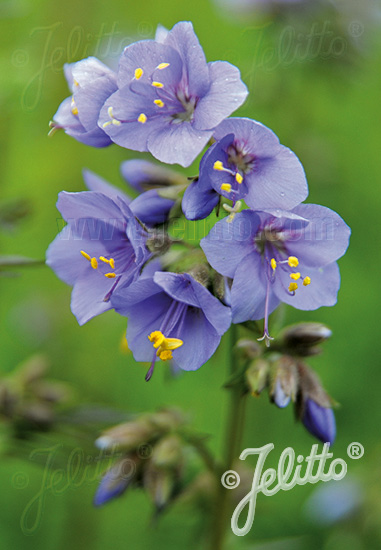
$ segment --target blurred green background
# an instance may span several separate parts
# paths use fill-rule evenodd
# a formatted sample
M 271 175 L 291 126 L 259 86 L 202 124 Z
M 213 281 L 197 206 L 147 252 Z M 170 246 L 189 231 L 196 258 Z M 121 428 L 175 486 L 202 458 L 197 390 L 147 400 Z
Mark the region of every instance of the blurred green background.
M 379 342 L 379 243 L 381 114 L 380 105 L 381 73 L 381 44 L 373 14 L 365 10 L 377 7 L 376 2 L 361 3 L 363 11 L 351 12 L 350 3 L 336 2 L 338 8 L 303 14 L 301 9 L 276 18 L 254 16 L 237 17 L 204 0 L 123 1 L 111 0 L 107 3 L 67 0 L 64 4 L 42 0 L 1 0 L 0 9 L 1 201 L 7 205 L 22 198 L 31 212 L 14 227 L 3 228 L 0 235 L 0 254 L 17 254 L 43 260 L 46 248 L 59 231 L 55 206 L 58 191 L 83 191 L 81 171 L 85 166 L 117 185 L 122 185 L 118 165 L 127 158 L 143 157 L 115 146 L 100 150 L 84 146 L 59 131 L 51 140 L 47 138 L 48 124 L 60 103 L 68 94 L 61 65 L 92 55 L 115 67 L 122 48 L 135 40 L 153 37 L 158 22 L 169 28 L 179 20 L 191 20 L 209 61 L 223 59 L 238 65 L 251 94 L 237 114 L 253 118 L 270 127 L 303 161 L 310 187 L 309 202 L 317 202 L 338 211 L 353 230 L 349 252 L 340 261 L 342 283 L 337 306 L 308 313 L 287 309 L 286 322 L 313 320 L 324 322 L 333 329 L 333 338 L 325 346 L 324 354 L 309 361 L 340 405 L 336 412 L 338 435 L 333 449 L 335 457 L 347 458 L 346 447 L 355 440 L 365 445 L 365 456 L 359 461 L 348 460 L 348 478 L 355 481 L 363 501 L 358 512 L 348 520 L 319 522 L 306 503 L 317 487 L 308 485 L 268 498 L 260 496 L 254 525 L 248 536 L 239 539 L 230 534 L 230 548 L 281 549 L 291 548 L 356 549 L 381 548 L 380 399 L 381 376 Z M 94 403 L 120 411 L 143 412 L 165 405 L 178 405 L 191 415 L 194 427 L 210 436 L 210 448 L 218 453 L 222 444 L 228 395 L 221 387 L 226 376 L 227 339 L 223 340 L 214 358 L 197 372 L 171 379 L 158 368 L 150 384 L 144 382 L 145 367 L 119 351 L 126 320 L 109 311 L 80 328 L 70 311 L 70 290 L 44 265 L 19 269 L 18 277 L 0 277 L 1 307 L 1 376 L 11 372 L 16 365 L 35 353 L 46 353 L 52 364 L 50 375 L 75 387 L 77 403 Z M 92 498 L 98 484 L 93 478 L 76 487 L 70 486 L 59 495 L 47 489 L 36 529 L 25 529 L 25 508 L 49 481 L 43 478 L 44 469 L 25 450 L 18 455 L 17 446 L 11 457 L 5 453 L 0 459 L 0 549 L 105 548 L 166 549 L 203 547 L 198 533 L 203 511 L 189 505 L 170 509 L 156 526 L 151 523 L 151 503 L 143 493 L 132 492 L 100 509 L 92 508 Z M 276 445 L 268 464 L 274 466 L 283 448 L 290 446 L 307 457 L 314 439 L 294 420 L 291 407 L 282 411 L 269 404 L 266 396 L 249 399 L 243 449 L 272 442 Z M 46 449 L 61 441 L 45 433 L 29 448 Z M 190 176 L 198 172 L 196 164 L 184 172 Z M 319 33 L 321 38 L 307 39 L 312 32 Z

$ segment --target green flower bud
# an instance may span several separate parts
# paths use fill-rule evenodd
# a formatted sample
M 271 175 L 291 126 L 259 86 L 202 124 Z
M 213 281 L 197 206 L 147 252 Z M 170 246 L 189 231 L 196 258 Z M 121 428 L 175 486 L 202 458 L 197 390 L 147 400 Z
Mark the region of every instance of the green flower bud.
M 269 378 L 269 364 L 266 360 L 262 359 L 257 359 L 253 361 L 245 373 L 246 381 L 250 391 L 254 396 L 258 396 L 268 384 Z

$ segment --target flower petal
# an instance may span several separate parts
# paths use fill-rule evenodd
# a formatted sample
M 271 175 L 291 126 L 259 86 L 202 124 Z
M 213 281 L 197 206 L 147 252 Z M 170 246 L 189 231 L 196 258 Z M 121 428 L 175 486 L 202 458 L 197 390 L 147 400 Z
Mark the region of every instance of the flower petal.
M 115 201 L 119 197 L 123 200 L 128 204 L 133 200 L 124 192 L 116 187 L 112 185 L 98 175 L 88 169 L 84 169 L 82 172 L 85 183 L 88 189 L 95 192 L 101 193 L 105 195 L 111 199 Z
M 247 88 L 240 78 L 240 71 L 234 66 L 227 62 L 217 61 L 208 64 L 210 83 L 210 87 L 208 91 L 200 100 L 197 105 L 194 115 L 194 122 L 195 128 L 202 129 L 209 129 L 214 128 L 233 112 L 243 104 L 248 94 Z
M 246 256 L 255 252 L 254 243 L 254 237 L 257 231 L 260 220 L 256 213 L 246 210 L 236 215 L 232 223 L 228 223 L 227 218 L 217 222 L 206 237 L 202 239 L 200 244 L 213 268 L 221 274 L 232 278 L 237 268 Z

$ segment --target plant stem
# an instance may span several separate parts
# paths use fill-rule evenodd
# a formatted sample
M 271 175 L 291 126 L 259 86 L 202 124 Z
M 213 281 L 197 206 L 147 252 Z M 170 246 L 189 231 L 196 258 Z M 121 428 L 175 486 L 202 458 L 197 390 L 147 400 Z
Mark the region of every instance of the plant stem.
M 223 461 L 223 468 L 217 474 L 218 489 L 217 490 L 212 527 L 211 544 L 210 548 L 213 550 L 222 550 L 223 548 L 225 535 L 227 528 L 230 524 L 229 505 L 229 490 L 223 486 L 220 479 L 222 474 L 226 471 L 232 469 L 233 463 L 240 453 L 240 448 L 243 431 L 244 418 L 245 412 L 245 395 L 240 384 L 236 384 L 229 388 L 230 394 L 230 400 L 228 410 L 225 445 Z M 234 349 L 237 339 L 237 329 L 236 325 L 232 325 L 230 329 L 229 358 L 229 376 L 232 377 L 240 367 L 237 356 Z

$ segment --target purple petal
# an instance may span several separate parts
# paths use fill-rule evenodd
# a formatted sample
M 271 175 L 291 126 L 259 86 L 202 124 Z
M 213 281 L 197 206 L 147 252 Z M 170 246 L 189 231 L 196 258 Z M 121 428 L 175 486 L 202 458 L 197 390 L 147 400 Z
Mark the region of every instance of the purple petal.
M 177 163 L 184 167 L 189 166 L 203 149 L 206 145 L 212 135 L 212 131 L 198 131 L 193 128 L 190 122 L 172 122 L 165 125 L 156 125 L 155 129 L 148 135 L 148 149 L 154 157 L 163 162 L 169 164 Z
M 135 199 L 133 201 L 130 205 L 131 210 L 135 216 L 141 220 L 145 224 L 149 226 L 157 225 L 163 223 L 167 220 L 170 211 L 174 204 L 175 201 L 161 197 L 156 189 L 152 189 L 143 193 Z
M 205 56 L 202 48 L 195 33 L 191 22 L 179 22 L 169 32 L 165 40 L 165 44 L 170 46 L 177 50 L 184 64 L 184 70 L 189 88 L 191 94 L 202 98 L 209 89 L 209 71 Z
M 206 189 L 196 180 L 189 185 L 184 194 L 182 201 L 182 210 L 185 216 L 189 220 L 198 220 L 206 218 L 218 204 L 219 200 L 219 196 L 213 188 Z
M 173 358 L 176 365 L 182 369 L 188 371 L 192 371 L 201 367 L 214 353 L 220 343 L 221 337 L 213 326 L 208 322 L 201 309 L 188 308 L 184 325 L 184 329 L 182 333 L 175 336 L 183 340 L 183 345 L 173 351 Z
M 175 172 L 160 165 L 145 160 L 135 159 L 126 161 L 121 164 L 121 172 L 124 179 L 134 188 L 141 193 L 153 187 L 162 187 L 171 184 L 175 185 L 185 183 L 186 179 L 182 175 Z
M 89 190 L 95 192 L 101 193 L 105 195 L 114 201 L 119 197 L 123 200 L 128 204 L 131 202 L 131 198 L 125 193 L 121 190 L 108 183 L 108 182 L 90 170 L 84 169 L 82 173 L 86 185 Z
M 126 476 L 122 464 L 123 460 L 119 461 L 105 473 L 100 483 L 94 498 L 94 506 L 100 506 L 117 497 L 124 493 L 132 481 L 132 476 Z
M 307 399 L 305 405 L 304 416 L 303 414 L 302 422 L 310 433 L 324 443 L 330 443 L 331 446 L 335 440 L 336 432 L 336 426 L 334 414 L 331 408 L 322 407 L 311 399 Z
M 200 245 L 206 255 L 209 262 L 213 268 L 221 274 L 232 278 L 237 268 L 246 256 L 255 251 L 253 239 L 257 231 L 260 220 L 256 213 L 246 210 L 236 215 L 233 222 L 229 223 L 224 219 L 214 225 L 214 226 L 206 237 L 202 239 Z
M 264 318 L 265 314 L 265 305 L 267 286 L 267 279 L 263 265 L 260 256 L 256 253 L 252 253 L 244 258 L 236 270 L 232 287 L 231 297 L 233 320 L 234 323 L 244 322 L 248 320 L 258 320 Z M 279 304 L 279 299 L 275 296 L 270 287 L 269 304 L 269 315 Z
M 110 68 L 94 57 L 89 57 L 78 62 L 73 63 L 69 65 L 66 63 L 64 67 L 65 71 L 65 76 L 70 74 L 71 69 L 71 78 L 78 83 L 79 87 L 81 87 L 98 78 L 105 77 L 116 80 L 116 74 Z M 75 85 L 73 89 L 76 89 Z
M 164 75 L 169 69 L 172 74 L 176 76 L 177 82 L 181 79 L 182 69 L 182 62 L 178 53 L 170 46 L 161 44 L 156 41 L 150 40 L 145 40 L 137 42 L 126 47 L 120 59 L 118 73 L 118 86 L 121 88 L 133 82 L 135 78 L 135 71 L 138 67 L 143 69 L 143 74 L 138 81 L 151 83 L 151 78 L 158 65 L 162 63 L 170 63 L 170 66 L 158 73 Z
M 344 254 L 349 244 L 350 229 L 340 216 L 335 212 L 326 207 L 312 204 L 305 204 L 295 207 L 292 212 L 303 217 L 311 221 L 304 231 L 296 233 L 295 237 L 287 241 L 287 248 L 290 255 L 294 255 L 299 258 L 303 263 L 312 267 L 320 267 L 334 262 Z
M 203 129 L 210 129 L 216 127 L 224 119 L 243 104 L 248 94 L 248 90 L 241 80 L 239 70 L 234 66 L 226 62 L 218 61 L 208 64 L 211 85 L 207 93 L 200 100 L 197 105 L 194 115 L 194 124 L 196 128 Z
M 201 284 L 192 278 L 190 276 L 190 279 L 194 292 L 199 304 L 199 306 L 202 310 L 206 318 L 220 336 L 226 332 L 230 326 L 231 322 L 231 313 L 230 308 L 225 306 Z
M 74 93 L 74 98 L 78 111 L 78 117 L 81 123 L 87 131 L 98 129 L 97 124 L 100 111 L 106 99 L 112 95 L 117 89 L 114 77 L 101 77 L 78 88 Z
M 59 195 L 57 203 L 57 208 L 61 213 L 66 222 L 71 219 L 83 219 L 86 215 L 86 219 L 93 218 L 99 220 L 100 223 L 107 223 L 120 229 L 125 225 L 125 221 L 120 210 L 113 200 L 102 193 L 88 191 L 71 193 L 63 191 Z
M 98 125 L 114 142 L 121 146 L 131 150 L 143 152 L 148 151 L 147 144 L 148 138 L 154 130 L 160 130 L 163 125 L 163 121 L 161 117 L 155 117 L 156 113 L 156 107 L 153 102 L 156 97 L 156 93 L 153 87 L 150 93 L 152 96 L 150 101 L 147 97 L 135 93 L 130 90 L 129 86 L 126 86 L 109 97 L 101 110 Z M 109 109 L 111 108 L 114 119 L 118 121 L 124 121 L 117 125 L 112 123 L 108 124 L 110 122 Z M 147 116 L 147 121 L 143 123 L 138 122 L 138 116 L 143 113 Z
M 181 274 L 166 272 L 156 272 L 154 276 L 154 282 L 162 288 L 171 298 L 189 305 L 199 308 L 200 305 L 192 284 L 192 277 L 187 274 Z
M 339 269 L 336 263 L 320 268 L 308 268 L 302 263 L 294 270 L 301 273 L 301 278 L 298 282 L 298 287 L 293 296 L 288 290 L 288 286 L 292 281 L 289 275 L 290 271 L 284 271 L 278 268 L 275 273 L 275 281 L 273 287 L 275 293 L 281 301 L 301 310 L 313 310 L 323 306 L 332 306 L 336 304 L 337 300 L 337 295 L 340 285 L 340 276 Z M 305 276 L 310 277 L 311 282 L 308 286 L 304 286 L 302 282 Z
M 92 318 L 112 308 L 110 301 L 105 302 L 104 298 L 112 288 L 114 281 L 105 277 L 96 270 L 92 269 L 88 263 L 86 277 L 81 276 L 74 284 L 71 299 L 71 310 L 80 325 L 82 325 Z

